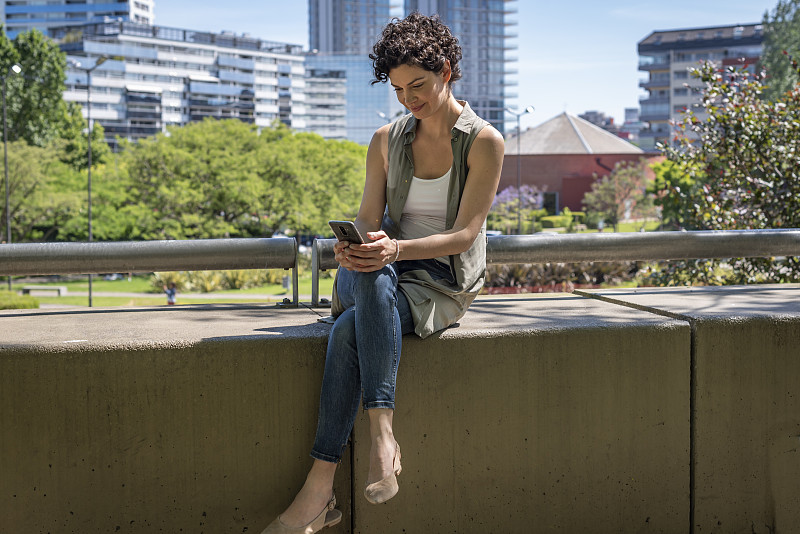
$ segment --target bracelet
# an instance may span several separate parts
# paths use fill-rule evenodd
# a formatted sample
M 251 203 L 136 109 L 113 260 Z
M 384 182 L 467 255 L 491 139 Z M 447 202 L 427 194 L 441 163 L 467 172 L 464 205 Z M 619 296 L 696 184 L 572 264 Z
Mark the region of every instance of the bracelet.
M 389 263 L 393 263 L 397 261 L 399 257 L 400 250 L 399 245 L 397 239 L 391 239 L 391 241 L 395 244 L 396 250 L 396 251 L 393 258 Z

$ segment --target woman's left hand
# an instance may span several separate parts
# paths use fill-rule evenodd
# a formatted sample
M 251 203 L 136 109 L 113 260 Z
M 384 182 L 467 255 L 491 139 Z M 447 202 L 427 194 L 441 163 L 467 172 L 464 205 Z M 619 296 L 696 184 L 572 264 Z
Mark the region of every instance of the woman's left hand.
M 361 272 L 370 272 L 378 270 L 396 260 L 398 251 L 399 251 L 397 241 L 389 238 L 385 232 L 381 230 L 376 232 L 368 232 L 367 237 L 373 241 L 365 244 L 359 244 L 351 243 L 348 248 L 348 254 L 353 270 Z

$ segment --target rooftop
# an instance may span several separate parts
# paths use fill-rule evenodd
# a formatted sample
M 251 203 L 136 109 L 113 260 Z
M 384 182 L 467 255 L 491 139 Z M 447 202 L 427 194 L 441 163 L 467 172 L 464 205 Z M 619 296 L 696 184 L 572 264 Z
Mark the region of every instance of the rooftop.
M 650 49 L 666 48 L 668 49 L 684 47 L 690 44 L 694 47 L 700 46 L 705 47 L 728 46 L 740 44 L 760 43 L 763 39 L 763 25 L 759 23 L 749 23 L 732 25 L 664 30 L 655 30 L 638 43 L 640 51 Z
M 642 154 L 643 150 L 630 143 L 583 119 L 565 112 L 533 128 L 521 132 L 519 154 L 526 155 L 567 154 Z M 505 154 L 517 155 L 517 135 L 511 135 L 506 142 Z

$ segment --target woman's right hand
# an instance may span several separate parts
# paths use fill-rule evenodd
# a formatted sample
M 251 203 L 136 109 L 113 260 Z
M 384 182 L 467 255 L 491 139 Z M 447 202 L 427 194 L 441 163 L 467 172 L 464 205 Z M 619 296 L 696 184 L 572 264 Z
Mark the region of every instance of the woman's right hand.
M 348 270 L 354 270 L 358 265 L 352 260 L 355 260 L 351 256 L 349 247 L 350 243 L 346 241 L 337 241 L 334 245 L 335 260 L 343 267 Z

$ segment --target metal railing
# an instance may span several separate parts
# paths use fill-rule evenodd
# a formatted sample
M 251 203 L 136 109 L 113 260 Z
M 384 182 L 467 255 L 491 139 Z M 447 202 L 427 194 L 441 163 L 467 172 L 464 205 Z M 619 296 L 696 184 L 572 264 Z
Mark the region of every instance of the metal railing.
M 33 243 L 0 245 L 0 275 L 42 275 L 177 271 L 244 269 L 292 269 L 293 305 L 297 306 L 299 301 L 296 240 L 292 238 L 245 238 L 241 239 L 216 239 L 74 243 Z
M 299 306 L 297 261 L 298 253 L 296 241 L 291 238 L 244 238 L 240 239 L 209 239 L 173 241 L 96 242 L 88 243 L 33 243 L 0 245 L 0 275 L 40 275 L 243 269 L 292 269 L 293 306 Z M 548 234 L 489 236 L 487 243 L 487 263 L 494 264 L 568 262 L 641 261 L 751 257 L 800 256 L 800 229 L 766 230 L 622 233 Z M 312 306 L 319 306 L 319 272 L 338 267 L 333 254 L 334 239 L 316 239 L 312 245 Z
M 611 261 L 644 261 L 694 259 L 713 259 L 746 257 L 800 256 L 800 229 L 759 230 L 623 233 L 548 234 L 489 236 L 487 243 L 487 264 L 571 262 L 590 261 L 596 262 Z M 336 268 L 338 264 L 333 258 L 333 245 L 336 239 L 317 239 L 312 246 L 312 306 L 319 306 L 319 271 Z

